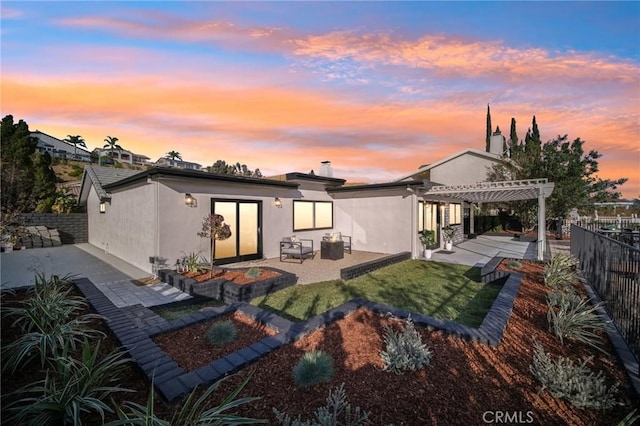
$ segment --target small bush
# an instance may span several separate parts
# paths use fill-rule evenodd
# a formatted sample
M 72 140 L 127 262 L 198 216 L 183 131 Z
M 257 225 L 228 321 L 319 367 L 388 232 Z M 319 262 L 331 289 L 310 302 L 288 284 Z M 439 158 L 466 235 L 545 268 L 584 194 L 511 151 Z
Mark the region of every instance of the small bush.
M 66 351 L 60 356 L 50 360 L 50 367 L 44 379 L 30 384 L 16 391 L 15 395 L 26 395 L 25 397 L 14 402 L 7 406 L 7 411 L 12 414 L 9 419 L 17 424 L 65 424 L 82 425 L 81 416 L 90 413 L 99 414 L 104 422 L 105 412 L 114 412 L 105 402 L 108 396 L 116 392 L 126 392 L 131 390 L 119 386 L 119 377 L 124 366 L 130 360 L 123 358 L 124 352 L 117 349 L 103 357 L 99 357 L 100 349 L 99 343 L 94 345 L 85 339 L 79 359 L 74 358 Z
M 280 425 L 287 426 L 313 426 L 334 425 L 357 426 L 367 424 L 367 420 L 371 413 L 367 411 L 363 411 L 360 407 L 353 407 L 348 403 L 343 382 L 339 388 L 330 391 L 329 395 L 326 400 L 326 404 L 315 411 L 313 419 L 302 421 L 300 416 L 296 419 L 292 419 L 288 414 L 281 412 L 275 408 L 273 410 Z
M 255 267 L 251 267 L 245 274 L 245 277 L 248 278 L 257 278 L 261 275 L 262 271 L 261 272 L 260 268 Z
M 432 352 L 428 346 L 423 343 L 420 335 L 416 329 L 412 320 L 408 317 L 403 331 L 397 331 L 388 326 L 385 326 L 384 338 L 385 348 L 381 355 L 385 370 L 400 374 L 407 370 L 418 370 L 429 364 L 432 354 Z
M 578 262 L 572 255 L 557 254 L 546 264 L 543 273 L 544 281 L 546 285 L 554 289 L 559 289 L 561 290 L 568 286 L 572 286 L 576 279 L 580 278 L 577 268 Z
M 592 306 L 588 301 L 572 294 L 556 293 L 551 293 L 547 302 L 548 306 L 547 317 L 549 324 L 549 330 L 559 337 L 562 345 L 566 338 L 584 343 L 596 349 L 601 350 L 600 343 L 600 336 L 594 332 L 605 327 L 601 317 L 595 312 L 603 305 L 600 303 Z
M 556 361 L 548 354 L 544 350 L 540 344 L 536 342 L 534 346 L 533 362 L 530 368 L 535 377 L 550 394 L 556 398 L 563 398 L 579 408 L 609 409 L 619 404 L 616 397 L 617 385 L 610 387 L 606 386 L 604 373 L 600 370 L 596 375 L 586 364 L 590 361 L 590 357 L 577 363 L 565 357 L 558 357 Z
M 521 269 L 522 267 L 522 263 L 518 261 L 514 260 L 509 260 L 511 261 L 508 261 L 506 266 L 509 268 L 514 269 Z
M 158 416 L 155 411 L 156 404 L 153 386 L 148 395 L 146 406 L 129 401 L 125 402 L 123 408 L 115 407 L 120 421 L 109 423 L 115 425 L 146 425 L 161 426 L 168 425 L 173 426 L 250 424 L 267 423 L 267 420 L 248 418 L 235 415 L 232 411 L 243 405 L 261 399 L 257 397 L 249 397 L 237 398 L 238 394 L 242 391 L 252 376 L 251 372 L 242 383 L 227 395 L 219 405 L 211 406 L 211 396 L 229 376 L 213 383 L 202 394 L 197 387 L 189 394 L 181 408 L 174 413 L 170 420 L 165 420 Z M 195 399 L 196 394 L 200 394 L 199 398 Z
M 236 340 L 238 333 L 236 326 L 232 322 L 227 320 L 228 321 L 223 321 L 217 322 L 211 326 L 207 332 L 207 336 L 209 341 L 215 345 L 223 345 L 232 341 Z
M 333 375 L 333 361 L 330 355 L 320 350 L 316 350 L 305 353 L 293 370 L 294 379 L 297 385 L 302 388 L 307 388 L 316 384 L 330 381 Z

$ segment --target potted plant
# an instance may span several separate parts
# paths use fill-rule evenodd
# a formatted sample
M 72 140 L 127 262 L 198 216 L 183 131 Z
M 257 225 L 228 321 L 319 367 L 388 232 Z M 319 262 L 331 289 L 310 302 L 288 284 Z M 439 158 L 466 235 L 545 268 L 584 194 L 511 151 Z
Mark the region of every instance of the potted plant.
M 452 249 L 453 239 L 455 235 L 456 229 L 450 226 L 445 226 L 447 227 L 442 228 L 442 235 L 445 245 L 445 249 L 450 251 Z
M 424 229 L 420 234 L 420 241 L 423 246 L 424 250 L 424 257 L 429 260 L 432 256 L 432 248 L 435 243 L 435 232 L 432 230 L 428 230 Z

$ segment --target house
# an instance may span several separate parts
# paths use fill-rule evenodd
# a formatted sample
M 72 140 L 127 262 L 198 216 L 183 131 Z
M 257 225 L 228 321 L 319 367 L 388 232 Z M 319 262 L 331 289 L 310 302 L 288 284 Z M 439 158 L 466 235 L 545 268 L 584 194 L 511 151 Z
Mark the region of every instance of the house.
M 543 179 L 508 182 L 485 182 L 488 166 L 503 159 L 499 154 L 468 149 L 406 175 L 393 182 L 347 186 L 345 180 L 334 177 L 330 162 L 324 162 L 318 175 L 296 172 L 270 179 L 212 174 L 204 171 L 165 167 L 155 167 L 141 172 L 86 166 L 79 201 L 87 206 L 89 218 L 89 242 L 148 272 L 152 271 L 151 260 L 160 259 L 163 264 L 173 265 L 178 258 L 190 252 L 199 252 L 206 257 L 210 256 L 209 241 L 198 237 L 204 217 L 211 213 L 221 214 L 232 230 L 232 238 L 216 242 L 216 263 L 221 264 L 279 256 L 279 242 L 285 237 L 293 235 L 313 240 L 316 248 L 326 232 L 339 232 L 352 237 L 352 244 L 358 250 L 393 254 L 408 250 L 415 258 L 420 256 L 419 232 L 425 229 L 436 231 L 438 245 L 442 245 L 442 228 L 450 224 L 456 231 L 454 242 L 464 240 L 463 217 L 473 203 L 537 199 L 541 207 L 538 258 L 544 256 L 544 201 L 552 192 L 553 184 Z
M 116 149 L 112 150 L 108 148 L 95 148 L 93 152 L 99 157 L 108 156 L 117 161 L 121 163 L 126 163 L 134 165 L 150 165 L 150 158 L 146 156 L 141 154 L 137 154 L 127 150 L 122 149 L 118 150 Z
M 53 158 L 69 159 L 90 162 L 91 160 L 90 152 L 86 148 L 86 146 L 74 145 L 49 135 L 43 132 L 37 130 L 30 133 L 31 136 L 37 139 L 37 146 L 36 148 L 38 152 L 47 152 Z
M 197 163 L 180 160 L 163 157 L 156 161 L 155 165 L 159 167 L 173 167 L 181 169 L 192 170 L 202 170 L 203 166 Z

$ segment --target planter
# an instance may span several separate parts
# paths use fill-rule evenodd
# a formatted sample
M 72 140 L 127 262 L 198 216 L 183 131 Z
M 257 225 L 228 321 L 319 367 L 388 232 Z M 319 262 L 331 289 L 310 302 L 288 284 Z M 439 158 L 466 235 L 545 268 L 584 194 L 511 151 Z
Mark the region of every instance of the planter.
M 452 242 L 446 242 L 445 244 L 445 248 L 447 251 L 451 251 L 452 249 Z
M 202 282 L 199 283 L 191 279 L 186 278 L 192 282 L 189 286 L 188 292 L 186 288 L 184 291 L 187 292 L 193 296 L 201 296 L 219 300 L 223 300 L 223 291 L 224 287 L 228 282 L 223 279 L 214 279 Z
M 425 249 L 424 252 L 424 258 L 427 259 L 431 259 L 433 251 L 431 250 L 433 249 Z

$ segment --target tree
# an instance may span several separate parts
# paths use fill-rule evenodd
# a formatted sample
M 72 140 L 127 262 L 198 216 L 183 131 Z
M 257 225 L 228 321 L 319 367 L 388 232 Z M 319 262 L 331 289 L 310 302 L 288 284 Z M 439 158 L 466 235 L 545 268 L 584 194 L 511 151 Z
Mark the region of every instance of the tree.
M 511 156 L 513 151 L 517 151 L 519 147 L 519 140 L 517 134 L 516 126 L 516 122 L 515 118 L 512 118 L 511 121 L 510 135 L 509 144 L 508 148 L 509 156 Z
M 618 187 L 626 182 L 627 178 L 613 179 L 602 179 L 597 176 L 598 168 L 598 159 L 603 156 L 594 150 L 584 154 L 584 141 L 578 138 L 570 142 L 567 135 L 557 137 L 536 148 L 535 139 L 539 134 L 534 118 L 534 131 L 528 132 L 528 143 L 513 152 L 510 160 L 494 166 L 488 175 L 490 181 L 546 178 L 555 184 L 554 192 L 546 200 L 546 216 L 551 219 L 566 216 L 572 208 L 594 202 L 618 200 L 621 195 L 616 191 Z M 514 210 L 519 217 L 526 231 L 534 228 L 537 215 L 537 200 L 525 200 L 510 203 L 509 207 Z
M 213 268 L 215 256 L 215 242 L 218 241 L 225 240 L 231 237 L 232 233 L 228 224 L 224 224 L 224 216 L 217 214 L 209 214 L 208 216 L 204 217 L 201 230 L 197 235 L 202 238 L 209 238 L 211 241 L 210 279 L 213 277 Z
M 75 196 L 69 192 L 68 188 L 63 187 L 55 193 L 56 198 L 51 209 L 53 213 L 62 214 L 67 214 L 72 212 L 76 204 L 77 200 Z
M 490 112 L 490 107 L 488 103 L 487 107 L 487 111 L 486 132 L 486 146 L 485 150 L 486 152 L 490 152 L 490 141 L 492 133 L 492 128 Z
M 27 123 L 21 119 L 16 124 L 12 115 L 7 115 L 2 120 L 0 127 L 1 155 L 0 153 L 1 163 L 0 197 L 2 212 L 13 212 L 18 213 L 32 211 L 34 203 L 32 199 L 33 185 L 33 162 L 32 157 L 36 150 L 37 140 L 31 136 Z
M 39 213 L 50 213 L 56 197 L 56 185 L 57 177 L 51 165 L 51 156 L 46 152 L 41 154 L 35 154 L 33 181 L 33 199 L 35 203 L 35 211 Z
M 103 140 L 107 143 L 102 147 L 104 148 L 108 148 L 111 155 L 113 155 L 114 150 L 122 151 L 123 149 L 118 143 L 117 145 L 118 139 L 117 137 L 107 136 L 108 137 Z
M 64 139 L 64 141 L 73 145 L 74 147 L 74 158 L 77 158 L 77 145 L 79 145 L 85 148 L 86 148 L 86 144 L 84 139 L 79 135 L 68 135 L 66 139 Z
M 12 115 L 7 115 L 2 119 L 1 128 L 1 161 L 0 200 L 2 213 L 44 212 L 48 212 L 53 202 L 55 191 L 56 176 L 51 166 L 51 158 L 48 153 L 36 153 L 37 139 L 31 136 L 27 123 L 22 120 L 15 123 Z
M 173 151 L 169 151 L 166 155 L 166 159 L 167 158 L 174 160 L 179 159 L 177 160 L 182 160 L 181 154 L 179 152 L 175 151 L 171 150 Z
M 242 164 L 238 162 L 234 165 L 228 164 L 223 160 L 217 160 L 211 167 L 207 167 L 207 171 L 214 174 L 229 175 L 252 177 L 256 177 L 261 178 L 262 174 L 258 168 L 254 171 L 248 168 L 246 164 Z

